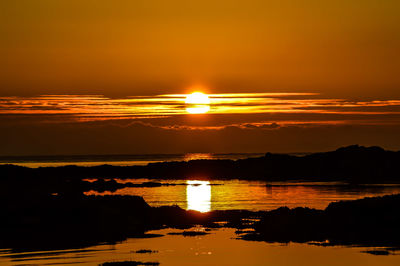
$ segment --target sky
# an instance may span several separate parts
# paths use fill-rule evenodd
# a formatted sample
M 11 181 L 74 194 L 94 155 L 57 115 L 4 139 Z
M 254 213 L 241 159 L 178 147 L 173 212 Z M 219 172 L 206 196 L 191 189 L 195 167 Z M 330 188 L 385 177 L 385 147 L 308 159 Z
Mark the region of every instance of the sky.
M 0 140 L 0 155 L 105 154 L 212 152 L 296 152 L 323 151 L 350 144 L 379 145 L 389 149 L 400 149 L 400 54 L 400 2 L 395 0 L 279 1 L 224 1 L 189 1 L 177 0 L 165 1 L 89 0 L 83 1 L 21 0 L 0 2 Z M 195 90 L 209 94 L 208 112 L 202 114 L 189 113 L 186 97 Z

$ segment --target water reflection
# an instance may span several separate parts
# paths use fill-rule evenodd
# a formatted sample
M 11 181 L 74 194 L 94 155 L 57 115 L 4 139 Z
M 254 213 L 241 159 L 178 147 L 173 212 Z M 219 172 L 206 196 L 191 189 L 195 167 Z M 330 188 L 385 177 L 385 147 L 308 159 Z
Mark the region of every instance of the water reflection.
M 207 212 L 211 210 L 211 189 L 210 182 L 208 181 L 199 181 L 189 180 L 185 182 L 187 183 L 187 185 L 186 189 L 187 203 L 187 209 L 190 210 L 194 210 L 202 212 Z
M 376 256 L 360 252 L 365 251 L 364 247 L 354 247 L 350 248 L 340 247 L 325 247 L 293 243 L 287 245 L 275 244 L 268 244 L 264 242 L 238 240 L 233 228 L 214 229 L 211 234 L 201 237 L 183 237 L 179 235 L 167 235 L 171 232 L 181 232 L 185 230 L 171 229 L 153 230 L 148 233 L 165 235 L 163 237 L 151 238 L 133 238 L 119 242 L 114 245 L 103 244 L 87 248 L 52 251 L 29 252 L 23 253 L 11 249 L 0 250 L 0 265 L 95 265 L 106 262 L 129 261 L 158 261 L 163 266 L 170 266 L 183 265 L 187 266 L 210 265 L 243 265 L 262 266 L 266 265 L 283 266 L 291 265 L 304 266 L 317 266 L 324 265 L 331 266 L 354 265 L 370 265 L 391 266 L 400 265 L 400 256 Z M 145 249 L 159 251 L 154 253 L 136 253 L 136 251 Z
M 320 209 L 326 208 L 328 204 L 334 201 L 345 200 L 352 200 L 369 197 L 400 193 L 400 185 L 351 186 L 341 183 L 337 184 L 333 183 L 313 183 L 275 182 L 267 184 L 261 181 L 241 181 L 237 180 L 211 181 L 164 180 L 142 179 L 116 179 L 121 183 L 128 183 L 139 184 L 147 182 L 160 182 L 163 186 L 149 187 L 128 187 L 112 192 L 97 192 L 93 191 L 85 192 L 86 195 L 134 195 L 143 197 L 146 202 L 151 206 L 156 207 L 176 204 L 184 209 L 190 209 L 202 211 L 242 209 L 255 211 L 276 209 L 282 206 L 286 206 L 291 208 L 300 207 L 306 207 Z
M 202 114 L 206 113 L 210 110 L 210 106 L 208 105 L 194 105 L 191 107 L 187 107 L 186 110 L 188 113 L 193 114 Z
M 210 153 L 187 153 L 186 155 L 185 153 L 184 159 L 185 161 L 196 160 L 213 159 L 214 159 L 214 155 Z

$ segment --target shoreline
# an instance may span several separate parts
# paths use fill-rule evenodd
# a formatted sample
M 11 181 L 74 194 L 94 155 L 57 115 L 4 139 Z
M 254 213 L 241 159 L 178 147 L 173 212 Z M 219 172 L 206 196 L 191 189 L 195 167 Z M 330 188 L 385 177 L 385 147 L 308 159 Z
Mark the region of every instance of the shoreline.
M 300 157 L 287 155 L 267 154 L 263 157 L 237 160 L 201 160 L 185 162 L 170 162 L 151 164 L 141 167 L 115 167 L 111 166 L 91 167 L 63 167 L 34 169 L 9 165 L 0 167 L 0 201 L 6 203 L 0 218 L 0 248 L 31 249 L 56 248 L 90 246 L 99 243 L 114 243 L 134 237 L 156 237 L 146 233 L 150 230 L 169 228 L 190 229 L 199 224 L 207 228 L 235 227 L 241 239 L 281 243 L 314 243 L 336 245 L 360 245 L 398 249 L 400 245 L 400 214 L 397 209 L 400 204 L 400 194 L 366 198 L 358 200 L 331 202 L 326 209 L 315 209 L 300 207 L 290 209 L 284 206 L 269 211 L 231 210 L 214 210 L 203 213 L 174 206 L 151 207 L 141 196 L 107 195 L 103 196 L 85 195 L 84 192 L 92 189 L 103 190 L 112 190 L 124 187 L 154 187 L 170 185 L 151 181 L 137 184 L 127 182 L 123 185 L 115 180 L 127 178 L 171 179 L 175 176 L 197 179 L 203 178 L 223 180 L 259 180 L 268 182 L 297 180 L 303 175 L 304 181 L 321 182 L 346 182 L 350 186 L 368 186 L 368 184 L 392 184 L 399 181 L 398 170 L 400 152 L 386 151 L 377 147 L 349 146 L 332 152 L 312 154 Z M 87 178 L 96 179 L 90 183 Z M 325 177 L 316 173 L 326 173 Z
M 131 238 L 149 238 L 162 236 L 147 233 L 147 232 L 160 229 L 182 229 L 181 236 L 186 237 L 200 235 L 190 230 L 197 226 L 206 227 L 205 235 L 208 229 L 234 228 L 239 239 L 253 241 L 262 241 L 270 243 L 302 243 L 326 246 L 351 246 L 387 248 L 389 250 L 400 250 L 400 216 L 398 209 L 400 202 L 400 194 L 377 197 L 371 197 L 355 200 L 332 202 L 323 210 L 301 207 L 294 208 L 282 207 L 269 211 L 227 210 L 215 210 L 203 213 L 174 206 L 151 207 L 140 196 L 75 196 L 65 197 L 41 195 L 35 198 L 15 200 L 2 211 L 5 218 L 0 221 L 2 236 L 0 248 L 9 248 L 19 250 L 61 249 L 93 246 L 100 243 L 116 243 Z
M 262 157 L 233 160 L 199 160 L 150 163 L 146 165 L 126 166 L 118 166 L 106 165 L 85 167 L 72 165 L 68 166 L 31 168 L 9 164 L 0 166 L 0 173 L 7 178 L 49 178 L 53 176 L 70 179 L 99 178 L 117 178 L 124 179 L 128 178 L 167 179 L 227 180 L 232 179 L 270 181 L 293 181 L 300 180 L 310 182 L 332 182 L 337 181 L 352 184 L 382 184 L 389 183 L 396 184 L 400 183 L 397 166 L 400 162 L 400 152 L 388 151 L 378 147 L 365 147 L 354 145 L 337 149 L 335 151 L 298 156 L 286 154 L 275 154 L 267 153 Z

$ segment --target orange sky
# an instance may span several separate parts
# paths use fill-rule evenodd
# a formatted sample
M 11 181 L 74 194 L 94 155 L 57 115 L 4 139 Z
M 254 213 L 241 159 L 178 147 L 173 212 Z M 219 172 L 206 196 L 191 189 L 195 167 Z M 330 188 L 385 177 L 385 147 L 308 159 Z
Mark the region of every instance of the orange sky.
M 0 1 L 0 87 L 2 95 L 75 94 L 100 94 L 108 96 L 149 95 L 153 94 L 180 93 L 187 87 L 195 83 L 200 83 L 212 88 L 214 93 L 227 92 L 315 92 L 336 97 L 378 97 L 389 98 L 400 95 L 398 70 L 400 66 L 400 17 L 398 13 L 400 2 L 396 0 L 347 0 L 325 1 L 308 0 L 302 1 L 273 0 L 219 1 L 148 0 L 138 1 L 23 0 L 19 1 Z
M 324 150 L 350 144 L 379 145 L 393 149 L 400 149 L 399 133 L 400 129 L 400 52 L 400 2 L 395 0 L 279 1 L 254 0 L 240 1 L 228 0 L 214 1 L 152 0 L 134 1 L 23 0 L 0 2 L 0 139 L 7 141 L 0 148 L 0 155 L 49 154 L 220 152 L 307 151 Z M 210 111 L 201 115 L 187 115 L 184 94 L 193 92 L 193 86 L 202 86 L 202 91 L 211 94 Z

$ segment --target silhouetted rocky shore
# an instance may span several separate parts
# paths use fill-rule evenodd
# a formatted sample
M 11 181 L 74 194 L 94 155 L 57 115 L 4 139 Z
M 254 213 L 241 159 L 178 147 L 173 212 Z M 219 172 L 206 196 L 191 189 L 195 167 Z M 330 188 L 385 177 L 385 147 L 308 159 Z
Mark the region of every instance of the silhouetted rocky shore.
M 254 224 L 254 232 L 244 234 L 240 237 L 247 240 L 255 240 L 271 242 L 315 242 L 321 245 L 356 245 L 363 246 L 400 247 L 400 214 L 399 210 L 400 198 L 400 194 L 377 197 L 366 198 L 358 200 L 333 202 L 324 210 L 319 210 L 307 208 L 297 208 L 291 209 L 283 207 L 270 211 L 264 213 L 260 221 Z
M 118 189 L 122 186 L 147 186 L 180 185 L 154 182 L 120 184 L 112 179 L 105 179 L 101 177 L 147 177 L 161 175 L 172 178 L 172 171 L 178 170 L 177 177 L 196 177 L 193 173 L 199 172 L 197 177 L 241 177 L 241 172 L 250 171 L 248 178 L 259 178 L 265 180 L 289 180 L 295 177 L 310 180 L 338 180 L 356 183 L 372 182 L 381 183 L 398 181 L 399 153 L 386 151 L 379 148 L 368 148 L 354 146 L 327 153 L 322 153 L 299 157 L 287 155 L 267 155 L 261 158 L 232 161 L 199 161 L 153 164 L 146 167 L 65 167 L 32 169 L 14 166 L 0 166 L 0 201 L 3 207 L 0 216 L 0 248 L 27 249 L 51 249 L 87 246 L 105 242 L 116 242 L 131 237 L 157 237 L 146 233 L 150 230 L 164 228 L 174 228 L 187 229 L 199 224 L 208 227 L 221 227 L 221 222 L 226 222 L 223 226 L 236 228 L 242 239 L 275 242 L 313 242 L 323 245 L 354 245 L 400 247 L 400 215 L 398 209 L 400 205 L 400 194 L 395 195 L 332 203 L 324 210 L 301 208 L 290 209 L 283 207 L 270 211 L 253 212 L 244 210 L 213 211 L 206 213 L 184 210 L 176 206 L 151 207 L 139 196 L 88 196 L 83 193 L 89 190 L 105 191 Z M 86 181 L 83 177 L 95 177 L 99 178 L 93 182 Z M 254 232 L 239 233 L 244 229 L 254 229 Z M 144 175 L 148 170 L 152 175 Z M 312 177 L 306 179 L 307 173 Z
M 34 169 L 12 165 L 0 165 L 0 172 L 3 180 L 7 178 L 49 178 L 58 180 L 62 178 L 74 179 L 91 178 L 136 178 L 191 179 L 240 179 L 274 181 L 302 180 L 313 181 L 342 181 L 352 183 L 399 183 L 399 176 L 400 152 L 387 151 L 379 147 L 364 147 L 355 145 L 337 149 L 336 151 L 317 153 L 301 156 L 267 153 L 264 157 L 235 160 L 197 160 L 186 162 L 173 162 L 151 163 L 145 166 L 112 166 L 108 165 L 88 167 L 69 166 L 59 167 L 46 167 Z
M 216 222 L 229 220 L 231 225 L 240 224 L 242 218 L 251 218 L 255 216 L 259 217 L 261 213 L 242 210 L 222 211 L 214 211 L 206 213 L 202 213 L 195 211 L 186 211 L 177 206 L 150 207 L 140 196 L 85 196 L 79 189 L 74 193 L 68 193 L 56 194 L 43 190 L 30 189 L 22 185 L 20 191 L 15 190 L 0 194 L 0 201 L 3 207 L 0 217 L 0 248 L 9 247 L 16 249 L 52 249 L 88 246 L 106 242 L 113 243 L 131 237 L 155 237 L 159 235 L 145 234 L 150 230 L 165 228 L 175 228 L 186 229 L 198 224 L 208 227 L 221 227 Z M 72 186 L 67 190 L 72 192 Z
M 155 237 L 160 236 L 145 233 L 150 230 L 165 228 L 187 229 L 199 224 L 208 228 L 228 227 L 236 228 L 241 239 L 274 242 L 311 242 L 323 245 L 353 245 L 389 247 L 396 248 L 400 247 L 400 216 L 398 209 L 400 202 L 400 194 L 349 201 L 333 202 L 324 210 L 301 208 L 290 209 L 283 207 L 270 211 L 255 212 L 243 210 L 212 211 L 205 213 L 184 210 L 177 206 L 150 207 L 140 196 L 87 196 L 80 194 L 53 195 L 46 193 L 21 194 L 1 194 L 2 209 L 0 223 L 0 248 L 27 249 L 53 249 L 89 246 L 105 242 L 114 243 L 132 237 Z M 183 235 L 194 235 L 189 231 L 184 231 Z

